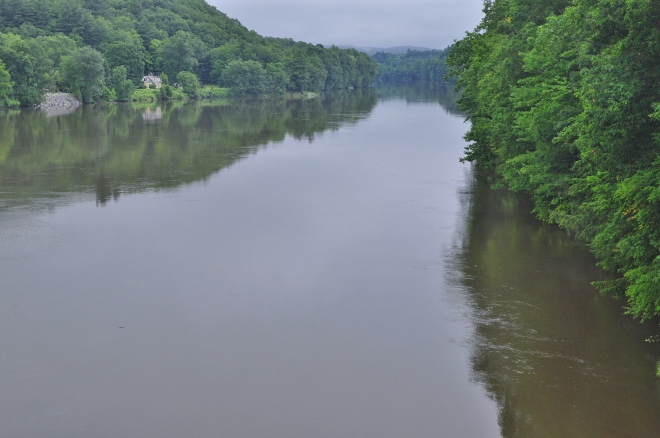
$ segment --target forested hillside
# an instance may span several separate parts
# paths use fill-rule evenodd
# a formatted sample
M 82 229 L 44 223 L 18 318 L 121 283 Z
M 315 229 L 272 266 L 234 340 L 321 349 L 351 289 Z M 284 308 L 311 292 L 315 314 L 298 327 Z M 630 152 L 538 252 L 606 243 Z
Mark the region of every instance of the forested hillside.
M 383 83 L 411 84 L 421 82 L 445 82 L 444 78 L 447 68 L 446 60 L 449 49 L 444 50 L 430 50 L 424 51 L 408 50 L 404 53 L 393 53 L 379 52 L 371 56 L 378 64 L 378 73 L 377 81 Z
M 478 27 L 455 45 L 449 56 L 450 67 L 463 91 L 459 106 L 469 114 L 471 128 L 466 138 L 470 143 L 466 150 L 466 159 L 486 168 L 494 168 L 504 184 L 513 190 L 527 192 L 533 197 L 536 212 L 542 220 L 558 224 L 589 244 L 604 268 L 618 273 L 617 279 L 598 285 L 601 289 L 629 299 L 629 312 L 644 319 L 660 314 L 660 125 L 660 2 L 648 0 L 487 0 L 484 7 L 485 17 Z
M 268 92 L 328 90 L 371 85 L 376 76 L 376 65 L 369 56 L 350 49 L 327 48 L 285 39 L 265 38 L 246 28 L 202 0 L 0 0 L 0 107 L 15 104 L 32 105 L 40 102 L 44 91 L 64 90 L 72 92 L 87 102 L 125 97 L 132 85 L 138 85 L 144 73 L 164 74 L 172 84 L 181 72 L 192 72 L 203 83 L 232 87 L 239 93 L 256 94 Z

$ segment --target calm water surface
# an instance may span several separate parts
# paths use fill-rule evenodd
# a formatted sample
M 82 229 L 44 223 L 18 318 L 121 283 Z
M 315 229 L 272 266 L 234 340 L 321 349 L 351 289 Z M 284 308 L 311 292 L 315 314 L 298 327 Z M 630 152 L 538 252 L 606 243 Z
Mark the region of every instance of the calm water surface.
M 657 333 L 657 324 L 641 325 L 622 315 L 620 304 L 598 294 L 588 282 L 604 278 L 585 248 L 529 216 L 530 205 L 522 198 L 489 190 L 484 178 L 460 162 L 466 125 L 455 109 L 455 99 L 439 91 L 386 89 L 338 93 L 307 101 L 242 102 L 196 105 L 82 107 L 67 116 L 25 111 L 0 114 L 0 437 L 103 437 L 656 437 L 660 428 L 660 386 L 653 374 L 660 348 L 644 340 Z

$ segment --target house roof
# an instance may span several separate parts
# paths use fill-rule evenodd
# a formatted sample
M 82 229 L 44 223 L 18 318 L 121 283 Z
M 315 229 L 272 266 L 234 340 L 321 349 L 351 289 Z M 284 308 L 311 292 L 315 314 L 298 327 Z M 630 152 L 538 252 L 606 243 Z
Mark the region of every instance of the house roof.
M 160 83 L 162 82 L 162 80 L 159 76 L 147 75 L 148 76 L 144 76 L 142 80 L 143 82 Z

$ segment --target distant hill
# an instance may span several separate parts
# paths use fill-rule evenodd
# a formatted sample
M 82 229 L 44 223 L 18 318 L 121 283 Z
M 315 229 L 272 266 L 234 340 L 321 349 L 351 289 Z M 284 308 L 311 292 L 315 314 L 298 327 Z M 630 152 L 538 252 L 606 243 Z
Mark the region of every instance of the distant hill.
M 386 83 L 397 84 L 412 84 L 425 82 L 430 83 L 445 83 L 445 75 L 447 71 L 447 64 L 446 59 L 450 48 L 442 50 L 418 50 L 408 49 L 404 52 L 387 52 L 380 50 L 371 56 L 377 62 L 379 73 L 376 81 L 382 84 Z M 390 49 L 401 49 L 399 47 Z
M 380 52 L 392 54 L 405 54 L 409 50 L 414 51 L 418 51 L 422 52 L 435 50 L 430 48 L 415 46 L 398 46 L 385 48 L 367 47 L 345 46 L 338 46 L 341 48 L 348 49 L 352 48 L 361 52 L 366 53 L 371 56 L 375 54 Z

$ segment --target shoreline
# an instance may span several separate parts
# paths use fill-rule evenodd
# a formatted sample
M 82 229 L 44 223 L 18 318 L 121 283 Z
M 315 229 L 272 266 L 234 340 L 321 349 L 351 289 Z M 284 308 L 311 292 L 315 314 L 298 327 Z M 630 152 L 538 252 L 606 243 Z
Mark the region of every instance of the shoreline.
M 82 105 L 74 96 L 69 93 L 45 93 L 42 103 L 34 107 L 43 110 L 48 116 L 57 116 L 69 114 Z
M 45 93 L 42 102 L 38 105 L 33 106 L 33 108 L 42 110 L 49 116 L 54 116 L 70 114 L 72 112 L 83 104 L 70 93 L 58 92 L 56 93 Z M 319 97 L 319 93 L 311 92 L 297 92 L 293 93 L 283 93 L 284 98 L 288 100 L 307 100 Z M 130 103 L 156 103 L 158 102 L 137 100 Z M 266 94 L 261 96 L 267 98 L 274 96 L 271 94 Z M 203 98 L 199 100 L 216 100 L 214 99 L 205 99 Z M 231 96 L 223 96 L 223 98 L 231 98 Z M 103 102 L 106 103 L 118 103 L 116 102 Z

